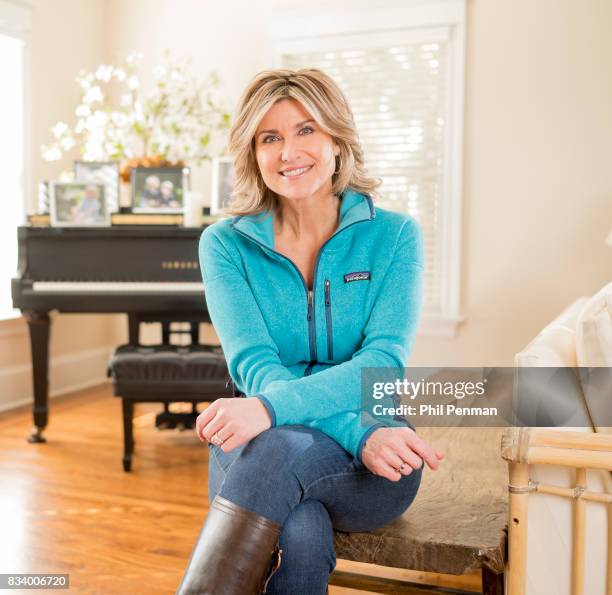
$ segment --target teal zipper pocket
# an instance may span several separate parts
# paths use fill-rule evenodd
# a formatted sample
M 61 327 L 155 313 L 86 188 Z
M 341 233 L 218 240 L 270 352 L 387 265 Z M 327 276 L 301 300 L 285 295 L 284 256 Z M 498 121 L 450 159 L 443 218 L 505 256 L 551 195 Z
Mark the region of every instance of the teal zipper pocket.
M 333 338 L 332 317 L 331 308 L 330 285 L 330 281 L 326 278 L 324 287 L 325 297 L 326 328 L 327 332 L 327 344 L 328 360 L 333 360 Z

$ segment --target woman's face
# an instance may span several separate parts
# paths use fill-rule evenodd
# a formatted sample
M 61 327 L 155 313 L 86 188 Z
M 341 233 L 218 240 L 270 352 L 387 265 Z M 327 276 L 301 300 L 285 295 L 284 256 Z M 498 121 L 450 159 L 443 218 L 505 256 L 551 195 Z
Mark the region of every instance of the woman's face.
M 331 194 L 332 186 L 331 178 L 335 170 L 335 157 L 339 152 L 339 148 L 330 135 L 322 130 L 312 117 L 304 108 L 301 103 L 291 98 L 278 100 L 268 111 L 258 126 L 255 139 L 256 158 L 263 179 L 267 187 L 280 196 L 289 199 L 300 199 Z

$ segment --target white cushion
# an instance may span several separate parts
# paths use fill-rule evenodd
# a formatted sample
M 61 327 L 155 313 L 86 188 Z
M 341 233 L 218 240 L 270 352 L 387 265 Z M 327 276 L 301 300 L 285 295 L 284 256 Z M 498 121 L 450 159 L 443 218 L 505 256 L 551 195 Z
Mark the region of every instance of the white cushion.
M 582 367 L 612 366 L 612 283 L 609 283 L 590 299 L 582 310 L 578 318 L 576 328 L 576 348 L 578 365 Z
M 576 328 L 576 344 L 577 364 L 582 368 L 596 368 L 600 367 L 608 369 L 590 371 L 590 381 L 583 383 L 583 392 L 594 424 L 597 431 L 603 433 L 612 433 L 612 427 L 609 427 L 612 407 L 611 378 L 612 358 L 612 282 L 605 286 L 590 299 L 583 308 L 578 318 Z M 585 369 L 582 374 L 587 374 Z
M 527 366 L 576 367 L 576 341 L 575 332 L 577 319 L 584 307 L 589 301 L 589 297 L 582 297 L 574 302 L 549 324 L 520 352 L 515 355 L 515 366 Z
M 520 352 L 515 355 L 515 367 L 576 367 L 575 338 L 575 330 L 577 318 L 589 301 L 590 297 L 583 297 L 576 300 L 551 322 Z M 564 404 L 563 409 L 555 408 L 556 416 L 563 425 L 556 426 L 558 430 L 579 431 L 592 431 L 592 424 L 580 383 L 577 379 L 564 385 L 566 390 L 563 400 L 558 402 L 560 406 Z M 540 404 L 535 399 L 533 402 L 520 402 L 520 411 L 527 417 L 534 415 Z M 541 399 L 546 398 L 546 390 L 543 386 Z

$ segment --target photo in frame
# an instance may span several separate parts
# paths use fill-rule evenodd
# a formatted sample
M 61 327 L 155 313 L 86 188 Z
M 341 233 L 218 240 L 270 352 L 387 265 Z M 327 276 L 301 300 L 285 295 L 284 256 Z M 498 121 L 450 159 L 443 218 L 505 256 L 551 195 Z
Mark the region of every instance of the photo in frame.
M 132 200 L 132 213 L 183 213 L 185 194 L 189 189 L 189 167 L 166 167 L 160 168 L 138 167 L 131 170 Z
M 235 174 L 233 160 L 231 157 L 214 157 L 212 163 L 212 186 L 210 212 L 211 215 L 224 215 L 224 209 L 229 204 L 235 183 Z
M 118 211 L 120 186 L 119 167 L 119 162 L 115 161 L 90 161 L 74 160 L 74 168 L 75 182 L 83 182 L 97 184 L 103 184 L 105 188 L 105 192 L 106 202 L 109 212 L 114 212 Z
M 105 188 L 103 184 L 92 184 L 80 182 L 51 182 L 50 187 L 50 198 L 49 202 L 51 222 L 51 226 L 110 226 L 110 212 L 106 203 Z

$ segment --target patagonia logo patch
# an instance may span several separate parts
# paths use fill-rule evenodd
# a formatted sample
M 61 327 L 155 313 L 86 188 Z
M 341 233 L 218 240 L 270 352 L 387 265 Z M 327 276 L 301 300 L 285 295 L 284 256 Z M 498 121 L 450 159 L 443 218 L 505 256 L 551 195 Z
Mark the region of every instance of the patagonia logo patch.
M 347 283 L 355 281 L 359 281 L 370 280 L 370 271 L 363 271 L 359 272 L 355 272 L 349 273 L 344 275 L 344 282 Z

